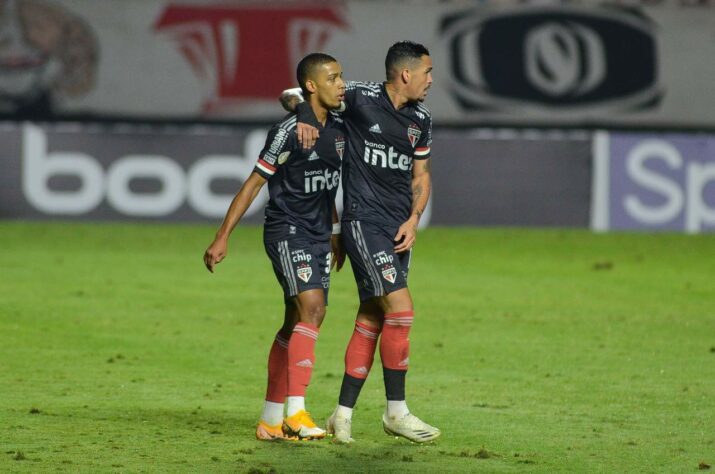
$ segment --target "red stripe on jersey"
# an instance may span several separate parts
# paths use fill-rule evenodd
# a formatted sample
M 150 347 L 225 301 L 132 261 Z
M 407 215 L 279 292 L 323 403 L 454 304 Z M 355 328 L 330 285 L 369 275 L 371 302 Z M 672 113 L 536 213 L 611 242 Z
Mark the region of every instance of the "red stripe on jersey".
M 258 163 L 259 163 L 264 167 L 273 172 L 277 171 L 276 170 L 276 168 L 265 161 L 263 159 L 259 158 Z

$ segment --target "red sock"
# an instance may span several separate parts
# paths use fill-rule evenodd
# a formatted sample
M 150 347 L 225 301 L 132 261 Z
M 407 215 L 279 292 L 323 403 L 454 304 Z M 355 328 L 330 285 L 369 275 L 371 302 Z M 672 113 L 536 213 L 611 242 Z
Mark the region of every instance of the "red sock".
M 372 327 L 356 321 L 355 328 L 347 348 L 345 356 L 345 373 L 353 377 L 360 379 L 366 379 L 373 363 L 375 350 L 377 345 L 377 339 L 380 333 L 380 329 Z
M 383 367 L 395 370 L 407 370 L 409 361 L 409 341 L 408 336 L 412 325 L 414 313 L 413 311 L 405 311 L 385 315 L 385 317 L 380 344 L 380 351 Z
M 266 400 L 277 403 L 284 403 L 288 388 L 288 373 L 287 369 L 288 353 L 288 346 L 289 342 L 278 333 L 277 333 L 269 354 L 268 363 L 268 380 L 266 396 Z
M 288 396 L 305 396 L 306 389 L 309 384 L 315 360 L 314 350 L 319 331 L 319 327 L 303 322 L 298 322 L 295 327 L 288 346 Z

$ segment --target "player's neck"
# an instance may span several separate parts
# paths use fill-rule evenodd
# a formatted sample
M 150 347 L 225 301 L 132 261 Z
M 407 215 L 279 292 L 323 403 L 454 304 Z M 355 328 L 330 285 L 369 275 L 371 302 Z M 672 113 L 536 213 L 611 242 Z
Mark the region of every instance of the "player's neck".
M 394 83 L 387 81 L 389 82 L 385 82 L 385 88 L 387 92 L 389 98 L 395 109 L 399 110 L 406 105 L 409 101 L 407 97 L 403 95 L 398 87 Z
M 315 97 L 311 96 L 310 103 L 316 118 L 323 126 L 326 124 L 328 112 L 328 109 L 321 105 Z

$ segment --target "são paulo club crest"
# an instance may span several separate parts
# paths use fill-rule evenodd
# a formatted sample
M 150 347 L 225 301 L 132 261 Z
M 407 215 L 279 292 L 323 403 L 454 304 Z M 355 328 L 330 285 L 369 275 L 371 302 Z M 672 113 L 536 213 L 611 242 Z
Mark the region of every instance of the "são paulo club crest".
M 309 264 L 305 263 L 303 263 L 297 267 L 297 275 L 300 279 L 306 283 L 308 283 L 309 280 L 312 274 L 312 269 Z
M 407 130 L 407 134 L 411 144 L 414 148 L 421 135 L 421 132 L 419 128 L 413 123 L 411 124 L 410 124 Z
M 383 267 L 381 272 L 383 277 L 389 282 L 393 284 L 395 283 L 396 275 L 396 271 L 393 265 L 387 265 Z
M 335 143 L 336 151 L 342 161 L 345 145 L 345 141 L 343 136 L 338 136 L 335 141 Z

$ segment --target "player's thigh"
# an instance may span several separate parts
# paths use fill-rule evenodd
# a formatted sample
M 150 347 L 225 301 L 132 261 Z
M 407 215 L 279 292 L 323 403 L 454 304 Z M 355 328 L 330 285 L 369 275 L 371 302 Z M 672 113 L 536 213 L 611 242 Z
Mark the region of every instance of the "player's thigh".
M 343 227 L 343 239 L 346 251 L 350 259 L 358 290 L 361 301 L 384 296 L 407 287 L 407 279 L 409 255 L 395 254 L 394 247 L 393 234 L 376 225 L 360 221 L 348 221 Z
M 286 303 L 300 294 L 310 290 L 319 290 L 323 298 L 322 306 L 327 305 L 327 296 L 329 285 L 330 259 L 330 242 L 317 242 L 306 239 L 297 238 L 265 243 L 265 248 L 273 267 L 277 279 L 283 290 Z

